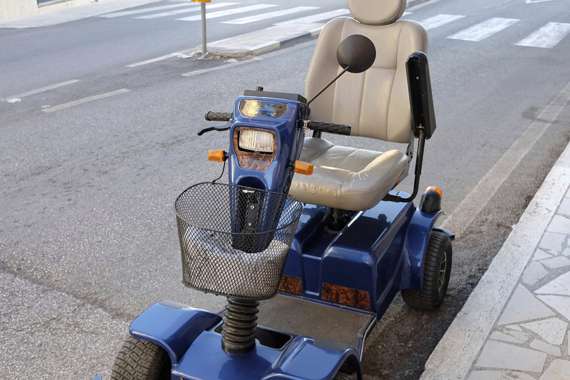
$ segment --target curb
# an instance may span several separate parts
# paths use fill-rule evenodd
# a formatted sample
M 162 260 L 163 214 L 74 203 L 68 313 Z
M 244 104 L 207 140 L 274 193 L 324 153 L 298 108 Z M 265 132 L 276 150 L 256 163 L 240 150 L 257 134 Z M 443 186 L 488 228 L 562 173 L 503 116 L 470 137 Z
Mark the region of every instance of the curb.
M 215 55 L 224 57 L 239 58 L 264 54 L 278 49 L 287 45 L 318 37 L 322 28 L 323 24 L 301 24 L 297 25 L 278 25 L 213 42 L 208 44 L 208 51 Z M 280 39 L 272 40 L 263 39 L 269 35 L 275 35 L 284 36 Z
M 427 361 L 421 380 L 462 379 L 466 378 L 496 321 L 502 312 L 526 266 L 539 243 L 542 236 L 554 215 L 570 184 L 570 143 L 555 164 L 509 236 L 474 290 Z

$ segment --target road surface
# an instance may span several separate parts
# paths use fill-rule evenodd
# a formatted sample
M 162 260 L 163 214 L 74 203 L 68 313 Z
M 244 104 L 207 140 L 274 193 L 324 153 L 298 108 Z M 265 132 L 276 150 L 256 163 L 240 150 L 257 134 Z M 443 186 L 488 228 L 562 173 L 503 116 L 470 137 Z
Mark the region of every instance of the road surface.
M 248 61 L 198 60 L 171 54 L 199 45 L 199 22 L 177 20 L 197 13 L 158 15 L 185 9 L 186 3 L 163 1 L 128 10 L 116 16 L 104 15 L 46 28 L 0 30 L 0 183 L 0 295 L 2 302 L 0 325 L 0 376 L 6 378 L 86 378 L 95 373 L 106 374 L 129 321 L 153 301 L 167 299 L 216 310 L 224 300 L 186 289 L 181 284 L 180 260 L 173 207 L 174 198 L 190 184 L 218 176 L 221 167 L 206 161 L 205 150 L 226 147 L 225 134 L 210 134 L 198 139 L 195 133 L 206 125 L 201 118 L 206 110 L 229 110 L 236 95 L 260 84 L 267 89 L 300 92 L 315 42 L 303 42 Z M 422 371 L 422 365 L 501 244 L 570 137 L 567 93 L 562 93 L 570 80 L 570 11 L 565 0 L 528 4 L 523 0 L 434 0 L 412 6 L 405 17 L 422 23 L 429 29 L 432 78 L 439 130 L 427 146 L 422 187 L 435 183 L 444 187 L 446 216 L 463 222 L 456 226 L 462 233 L 455 246 L 454 273 L 447 302 L 439 312 L 425 314 L 413 312 L 397 300 L 368 341 L 365 368 L 367 378 L 416 379 Z M 243 10 L 261 2 L 243 1 L 210 12 L 237 10 L 210 20 L 212 41 L 256 30 L 281 22 L 345 8 L 344 1 L 268 1 L 262 3 L 272 7 Z M 299 7 L 316 7 L 290 14 L 259 19 L 259 15 Z M 388 144 L 359 138 L 349 143 L 381 150 Z M 560 111 L 555 114 L 542 112 L 549 105 Z M 332 137 L 335 142 L 347 143 L 346 137 Z M 495 191 L 484 192 L 484 184 Z

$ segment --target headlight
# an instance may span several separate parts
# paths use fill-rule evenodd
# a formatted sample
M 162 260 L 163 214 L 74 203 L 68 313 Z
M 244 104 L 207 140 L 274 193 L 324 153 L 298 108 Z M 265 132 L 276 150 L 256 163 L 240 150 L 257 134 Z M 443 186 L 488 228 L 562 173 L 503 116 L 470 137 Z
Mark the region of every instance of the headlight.
M 271 132 L 267 132 L 255 129 L 239 129 L 239 148 L 242 150 L 264 153 L 274 153 L 274 136 Z
M 239 109 L 241 114 L 246 117 L 251 118 L 262 116 L 274 118 L 278 118 L 282 117 L 288 108 L 287 103 L 282 103 L 267 101 L 262 101 L 254 99 L 245 99 L 240 101 Z

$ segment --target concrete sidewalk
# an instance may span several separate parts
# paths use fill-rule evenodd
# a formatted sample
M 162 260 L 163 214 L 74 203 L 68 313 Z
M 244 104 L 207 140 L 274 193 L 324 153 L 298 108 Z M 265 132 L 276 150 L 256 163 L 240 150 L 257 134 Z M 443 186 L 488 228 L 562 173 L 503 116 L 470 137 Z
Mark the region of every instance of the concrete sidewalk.
M 422 380 L 449 380 L 453 379 L 486 380 L 513 379 L 526 380 L 565 380 L 570 379 L 570 206 L 570 144 L 556 163 L 485 274 L 428 360 Z

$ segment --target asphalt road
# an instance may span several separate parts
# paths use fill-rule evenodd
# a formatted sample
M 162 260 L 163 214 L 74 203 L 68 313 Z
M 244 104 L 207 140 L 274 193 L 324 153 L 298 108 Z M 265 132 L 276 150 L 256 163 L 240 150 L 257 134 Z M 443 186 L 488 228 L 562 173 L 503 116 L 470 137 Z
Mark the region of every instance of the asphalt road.
M 194 135 L 205 125 L 201 118 L 206 110 L 228 110 L 241 90 L 263 84 L 268 89 L 302 92 L 304 75 L 315 43 L 307 42 L 243 63 L 173 58 L 129 69 L 124 65 L 193 46 L 198 42 L 187 37 L 185 26 L 171 19 L 138 20 L 96 17 L 53 27 L 23 30 L 0 30 L 0 99 L 0 223 L 0 378 L 87 378 L 97 372 L 106 374 L 129 320 L 151 303 L 164 298 L 214 310 L 223 304 L 223 300 L 183 288 L 173 208 L 173 199 L 190 184 L 218 176 L 220 167 L 205 160 L 205 150 L 227 146 L 225 134 Z M 444 209 L 450 215 L 510 148 L 539 117 L 541 111 L 570 81 L 570 36 L 550 49 L 515 45 L 548 23 L 570 23 L 570 12 L 565 0 L 528 4 L 521 0 L 496 1 L 440 0 L 413 11 L 407 18 L 422 21 L 441 14 L 465 16 L 429 31 L 432 78 L 439 128 L 427 148 L 422 185 L 439 184 L 445 189 Z M 503 173 L 505 178 L 491 178 L 502 186 L 482 207 L 456 244 L 454 274 L 447 303 L 441 311 L 429 314 L 414 313 L 397 301 L 369 340 L 364 370 L 368 378 L 417 379 L 427 356 L 503 241 L 569 138 L 570 112 L 566 109 L 532 146 L 522 160 Z M 493 18 L 517 20 L 508 27 L 476 42 L 456 33 Z M 212 38 L 222 38 L 267 25 L 263 23 L 238 27 L 216 22 Z M 382 150 L 386 143 L 355 138 L 350 143 Z M 79 82 L 34 94 L 32 90 L 73 79 Z M 342 7 L 342 1 L 326 2 L 327 9 Z M 466 37 L 479 38 L 482 32 L 472 31 Z M 335 136 L 334 141 L 346 143 L 347 139 Z M 17 94 L 20 101 L 8 102 Z

